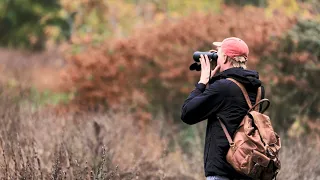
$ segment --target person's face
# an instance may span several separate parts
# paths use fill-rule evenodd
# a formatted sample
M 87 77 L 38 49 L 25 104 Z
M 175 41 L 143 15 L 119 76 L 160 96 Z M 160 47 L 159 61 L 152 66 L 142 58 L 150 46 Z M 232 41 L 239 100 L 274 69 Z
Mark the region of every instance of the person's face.
M 220 47 L 218 47 L 217 50 L 218 57 L 217 61 L 217 65 L 220 65 L 220 72 L 221 72 L 231 67 L 230 62 L 227 61 L 227 57 L 228 56 L 224 55 L 224 53 Z
M 221 72 L 223 67 L 225 63 L 225 57 L 223 53 L 221 48 L 219 46 L 217 49 L 218 58 L 217 61 L 217 65 L 220 65 L 220 72 Z

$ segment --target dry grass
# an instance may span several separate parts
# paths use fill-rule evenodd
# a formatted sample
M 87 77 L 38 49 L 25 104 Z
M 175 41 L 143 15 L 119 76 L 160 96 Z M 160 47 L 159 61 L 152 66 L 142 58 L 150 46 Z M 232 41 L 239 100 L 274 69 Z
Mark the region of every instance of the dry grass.
M 12 50 L 7 48 L 0 48 L 0 82 L 9 80 L 15 83 L 24 84 L 22 85 L 28 86 L 32 85 L 33 86 L 40 90 L 44 90 L 48 89 L 53 90 L 59 90 L 61 84 L 63 84 L 62 80 L 56 77 L 60 77 L 60 70 L 64 65 L 65 62 L 62 54 L 64 46 L 55 47 L 42 52 L 35 53 L 16 49 Z
M 179 179 L 204 179 L 202 157 L 203 143 L 202 139 L 205 123 L 193 127 L 196 137 L 185 146 L 180 146 L 182 137 L 181 130 L 175 125 L 168 123 L 160 113 L 145 129 L 141 129 L 136 125 L 136 121 L 128 110 L 123 109 L 119 112 L 112 112 L 77 114 L 71 113 L 60 115 L 49 109 L 43 109 L 37 112 L 31 109 L 30 102 L 22 101 L 16 98 L 26 96 L 28 91 L 20 90 L 14 94 L 11 90 L 8 95 L 4 90 L 0 96 L 0 123 L 0 148 L 1 152 L 0 161 L 0 179 L 125 179 Z M 283 147 L 281 152 L 282 170 L 277 179 L 312 179 L 316 180 L 320 179 L 320 152 L 316 145 L 302 139 L 284 140 Z M 175 146 L 169 146 L 169 142 L 174 142 Z M 188 153 L 184 152 L 189 149 Z
M 29 103 L 14 103 L 12 98 L 5 96 L 1 96 L 0 116 L 1 118 L 0 137 L 1 137 L 0 179 L 7 179 L 121 179 L 197 179 L 198 175 L 193 172 L 187 164 L 181 151 L 177 149 L 173 152 L 169 152 L 166 140 L 166 138 L 160 137 L 160 131 L 165 127 L 160 128 L 164 123 L 163 119 L 156 119 L 155 123 L 142 130 L 136 124 L 130 113 L 124 110 L 120 113 L 111 112 L 91 114 L 66 114 L 62 116 L 58 116 L 54 111 L 45 109 L 40 112 L 33 113 Z
M 319 141 L 312 137 L 304 138 L 291 139 L 287 139 L 283 140 L 283 146 L 280 153 L 280 157 L 282 165 L 282 168 L 279 174 L 279 179 L 284 180 L 290 179 L 299 180 L 320 180 L 320 146 Z

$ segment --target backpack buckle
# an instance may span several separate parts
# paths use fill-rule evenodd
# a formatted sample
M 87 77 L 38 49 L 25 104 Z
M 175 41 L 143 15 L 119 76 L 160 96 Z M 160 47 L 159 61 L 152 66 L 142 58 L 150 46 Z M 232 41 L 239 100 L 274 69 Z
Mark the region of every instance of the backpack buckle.
M 265 149 L 268 154 L 273 158 L 276 157 L 276 154 L 272 148 L 268 145 L 266 145 Z
M 235 149 L 235 144 L 236 143 L 232 142 L 230 143 L 229 144 L 232 149 Z

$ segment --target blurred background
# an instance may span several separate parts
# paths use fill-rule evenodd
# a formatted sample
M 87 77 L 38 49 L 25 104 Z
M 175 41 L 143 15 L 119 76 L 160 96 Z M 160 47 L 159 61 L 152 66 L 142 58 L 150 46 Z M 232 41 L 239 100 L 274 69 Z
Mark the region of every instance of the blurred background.
M 232 36 L 240 37 L 250 46 L 249 69 L 254 69 L 258 71 L 266 89 L 266 97 L 272 101 L 268 112 L 274 127 L 282 139 L 282 147 L 280 157 L 283 166 L 277 179 L 297 179 L 320 180 L 320 74 L 320 0 L 314 0 L 100 0 L 0 0 L 0 146 L 2 154 L 0 162 L 0 179 L 185 179 L 204 179 L 203 164 L 203 150 L 206 121 L 190 126 L 184 124 L 180 119 L 181 106 L 199 78 L 201 73 L 188 71 L 194 51 L 207 51 L 213 48 L 211 43 Z

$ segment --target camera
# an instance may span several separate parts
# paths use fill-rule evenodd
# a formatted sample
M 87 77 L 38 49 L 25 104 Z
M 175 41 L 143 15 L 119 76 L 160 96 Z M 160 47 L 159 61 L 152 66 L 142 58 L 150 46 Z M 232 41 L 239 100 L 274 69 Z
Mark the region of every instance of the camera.
M 191 64 L 189 68 L 192 72 L 193 70 L 200 71 L 201 71 L 201 65 L 199 60 L 200 58 L 201 53 L 203 56 L 206 55 L 207 55 L 211 64 L 211 68 L 214 62 L 216 65 L 216 62 L 218 58 L 218 56 L 216 52 L 203 52 L 197 51 L 193 53 L 193 61 L 194 59 L 195 63 Z

